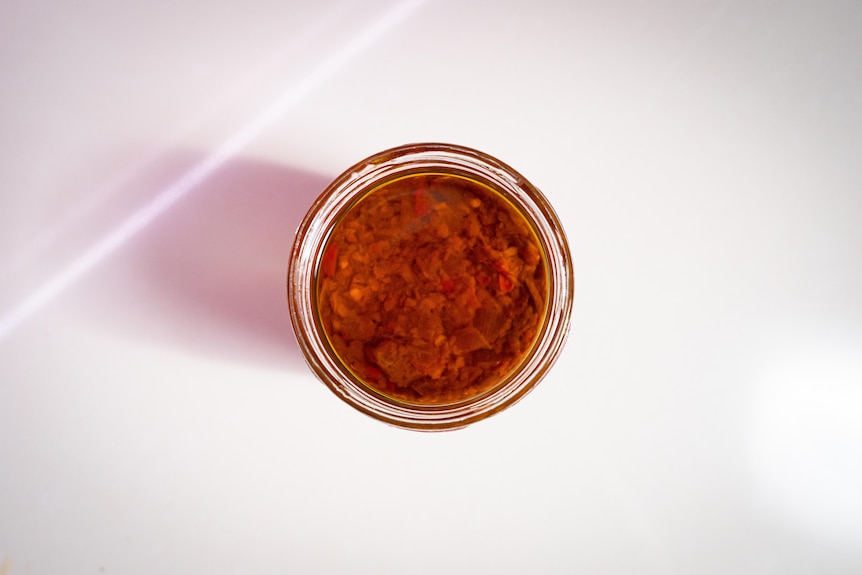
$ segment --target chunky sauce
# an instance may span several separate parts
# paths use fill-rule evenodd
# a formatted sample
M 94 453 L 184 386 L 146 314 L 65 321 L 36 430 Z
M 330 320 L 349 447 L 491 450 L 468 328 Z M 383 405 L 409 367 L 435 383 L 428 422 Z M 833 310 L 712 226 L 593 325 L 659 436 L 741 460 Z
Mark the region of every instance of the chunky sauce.
M 318 270 L 317 299 L 321 324 L 334 351 L 349 370 L 368 386 L 393 399 L 418 404 L 445 404 L 469 399 L 492 388 L 516 368 L 532 346 L 542 322 L 548 296 L 544 255 L 530 226 L 514 207 L 490 188 L 466 178 L 440 174 L 420 174 L 385 183 L 360 199 L 335 226 L 325 248 Z

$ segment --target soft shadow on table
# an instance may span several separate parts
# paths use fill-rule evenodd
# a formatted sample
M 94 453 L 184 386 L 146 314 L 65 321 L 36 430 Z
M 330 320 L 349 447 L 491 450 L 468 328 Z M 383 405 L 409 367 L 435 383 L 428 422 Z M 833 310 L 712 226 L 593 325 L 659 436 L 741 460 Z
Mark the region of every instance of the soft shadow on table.
M 290 323 L 286 294 L 286 275 L 289 256 L 297 227 L 313 201 L 332 178 L 281 165 L 241 158 L 228 161 L 152 222 L 118 257 L 123 259 L 111 281 L 114 302 L 123 304 L 123 311 L 125 327 L 161 346 L 211 355 L 220 360 L 252 363 L 277 368 L 296 368 L 304 364 Z M 169 171 L 173 176 L 182 174 L 181 166 L 195 165 L 187 158 L 180 158 Z M 152 181 L 167 180 L 163 173 Z

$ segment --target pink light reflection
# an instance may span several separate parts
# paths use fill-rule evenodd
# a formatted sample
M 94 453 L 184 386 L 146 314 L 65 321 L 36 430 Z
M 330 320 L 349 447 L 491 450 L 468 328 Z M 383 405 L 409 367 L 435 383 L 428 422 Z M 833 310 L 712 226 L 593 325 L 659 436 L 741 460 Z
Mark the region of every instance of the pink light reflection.
M 279 97 L 255 116 L 209 155 L 156 195 L 154 199 L 93 245 L 53 277 L 0 318 L 0 341 L 8 336 L 22 323 L 42 309 L 101 262 L 111 255 L 220 168 L 226 162 L 276 122 L 281 117 L 386 33 L 417 10 L 427 0 L 404 0 L 386 11 L 382 16 L 345 43 L 306 77 L 287 87 Z

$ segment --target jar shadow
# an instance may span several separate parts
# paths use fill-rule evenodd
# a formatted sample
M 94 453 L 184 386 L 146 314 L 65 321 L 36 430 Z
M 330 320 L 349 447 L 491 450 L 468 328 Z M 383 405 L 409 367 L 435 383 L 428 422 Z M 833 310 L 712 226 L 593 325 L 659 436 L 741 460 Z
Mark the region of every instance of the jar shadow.
M 292 329 L 286 298 L 286 279 L 289 256 L 297 228 L 309 207 L 329 182 L 330 178 L 299 169 L 239 157 L 223 165 L 156 220 L 124 250 L 121 283 L 132 292 L 117 296 L 135 308 L 133 319 L 125 318 L 137 332 L 160 344 L 203 353 L 230 361 L 238 360 L 281 369 L 305 367 Z

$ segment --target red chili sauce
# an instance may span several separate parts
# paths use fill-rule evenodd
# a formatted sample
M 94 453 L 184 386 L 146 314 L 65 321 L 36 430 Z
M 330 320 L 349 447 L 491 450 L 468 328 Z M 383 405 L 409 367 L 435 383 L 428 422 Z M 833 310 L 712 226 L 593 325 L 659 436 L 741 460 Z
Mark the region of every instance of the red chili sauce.
M 459 176 L 440 174 L 422 174 L 403 177 L 375 188 L 355 203 L 335 226 L 324 250 L 318 271 L 317 298 L 320 321 L 331 347 L 346 367 L 367 386 L 392 399 L 415 404 L 440 405 L 470 399 L 495 387 L 520 364 L 529 352 L 543 323 L 548 298 L 546 258 L 529 223 L 505 198 L 487 186 Z

